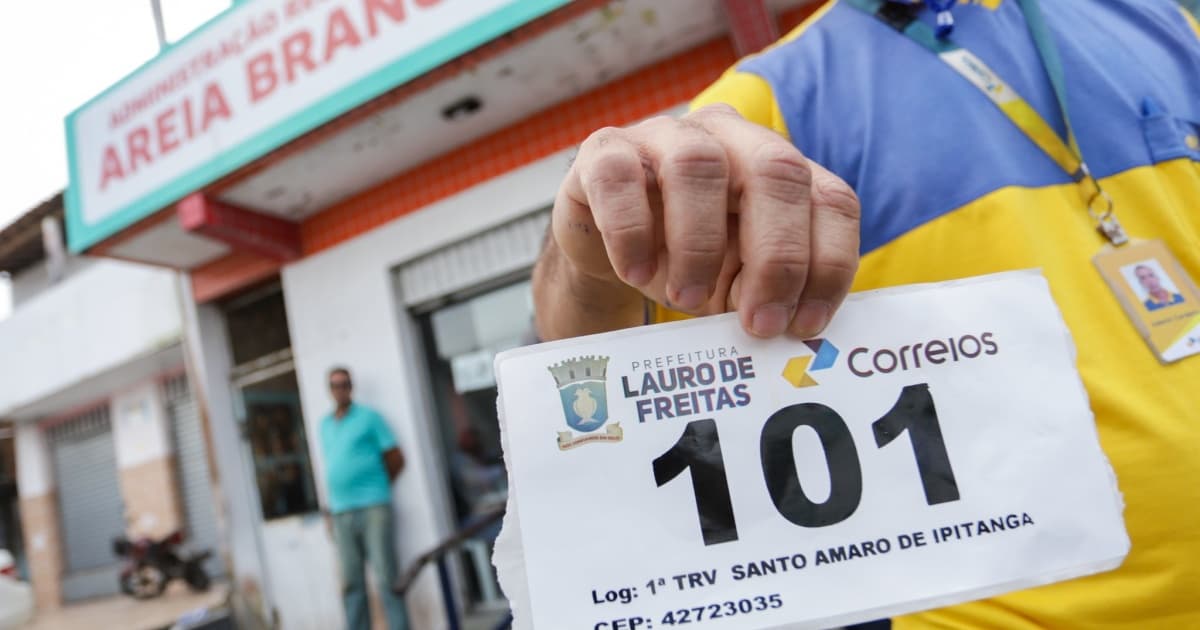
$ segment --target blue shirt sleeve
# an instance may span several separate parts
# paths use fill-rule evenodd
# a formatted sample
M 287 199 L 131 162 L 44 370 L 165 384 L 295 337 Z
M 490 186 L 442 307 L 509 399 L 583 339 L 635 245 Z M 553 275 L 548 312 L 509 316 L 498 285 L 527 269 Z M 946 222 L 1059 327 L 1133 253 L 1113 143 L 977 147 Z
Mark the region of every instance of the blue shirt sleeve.
M 372 430 L 375 440 L 380 452 L 384 452 L 398 446 L 397 441 L 390 427 L 381 415 L 376 412 L 372 412 Z

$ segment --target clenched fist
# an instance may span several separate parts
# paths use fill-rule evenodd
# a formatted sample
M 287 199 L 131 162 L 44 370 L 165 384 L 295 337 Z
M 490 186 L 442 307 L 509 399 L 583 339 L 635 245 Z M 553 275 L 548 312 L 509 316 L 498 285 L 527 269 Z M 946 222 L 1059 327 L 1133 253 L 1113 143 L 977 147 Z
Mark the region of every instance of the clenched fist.
M 628 128 L 602 128 L 585 140 L 557 195 L 553 211 L 551 231 L 533 278 L 539 333 L 546 340 L 642 324 L 644 297 L 682 312 L 700 315 L 736 310 L 747 332 L 768 338 L 786 332 L 805 338 L 819 333 L 847 294 L 858 265 L 859 203 L 846 182 L 811 161 L 779 134 L 745 120 L 729 106 L 704 107 L 682 118 L 658 117 Z

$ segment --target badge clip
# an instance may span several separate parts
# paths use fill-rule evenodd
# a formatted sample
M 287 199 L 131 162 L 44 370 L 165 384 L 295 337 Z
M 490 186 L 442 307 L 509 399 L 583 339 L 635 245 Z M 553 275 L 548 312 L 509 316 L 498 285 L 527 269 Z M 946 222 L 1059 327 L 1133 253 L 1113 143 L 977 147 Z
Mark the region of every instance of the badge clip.
M 1112 245 L 1119 247 L 1129 242 L 1129 238 L 1123 227 L 1115 217 L 1111 215 L 1107 217 L 1099 219 L 1098 230 Z
M 1114 246 L 1119 247 L 1129 242 L 1128 235 L 1116 216 L 1114 212 L 1114 206 L 1112 198 L 1093 180 L 1097 191 L 1088 199 L 1088 212 L 1097 223 L 1097 230 Z M 1098 213 L 1095 209 L 1097 199 L 1104 203 L 1104 209 Z

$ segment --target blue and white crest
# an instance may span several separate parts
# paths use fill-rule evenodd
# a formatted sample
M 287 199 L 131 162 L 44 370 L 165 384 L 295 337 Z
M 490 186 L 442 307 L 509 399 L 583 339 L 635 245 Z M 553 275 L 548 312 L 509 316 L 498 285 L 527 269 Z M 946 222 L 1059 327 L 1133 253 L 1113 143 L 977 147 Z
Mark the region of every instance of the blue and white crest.
M 606 387 L 606 373 L 609 357 L 588 356 L 569 359 L 548 368 L 555 380 L 563 410 L 564 418 L 570 430 L 556 432 L 558 449 L 564 451 L 595 442 L 620 442 L 623 438 L 623 432 L 619 422 L 610 423 Z M 596 431 L 604 427 L 604 432 Z
M 583 433 L 589 433 L 602 427 L 608 422 L 608 411 L 606 389 L 606 372 L 608 357 L 582 357 L 561 362 L 548 368 L 555 379 L 559 391 L 566 423 L 570 428 Z

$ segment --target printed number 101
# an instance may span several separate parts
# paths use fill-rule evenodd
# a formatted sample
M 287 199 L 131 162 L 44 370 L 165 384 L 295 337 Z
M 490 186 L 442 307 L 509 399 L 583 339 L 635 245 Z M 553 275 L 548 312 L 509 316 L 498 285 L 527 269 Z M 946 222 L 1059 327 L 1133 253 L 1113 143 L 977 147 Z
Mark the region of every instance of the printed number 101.
M 858 452 L 847 424 L 835 410 L 820 403 L 802 403 L 785 407 L 772 414 L 763 427 L 760 440 L 760 455 L 765 483 L 775 507 L 784 518 L 801 527 L 824 527 L 844 521 L 856 511 L 862 496 L 862 471 Z M 738 540 L 738 534 L 719 436 L 715 419 L 701 419 L 690 422 L 675 445 L 652 462 L 656 484 L 661 487 L 686 470 L 690 471 L 701 531 L 706 546 Z M 931 505 L 959 500 L 959 492 L 928 385 L 924 383 L 906 386 L 891 409 L 872 424 L 877 447 L 882 448 L 907 430 L 927 503 Z M 819 438 L 827 462 L 830 485 L 829 497 L 821 503 L 814 502 L 803 492 L 797 472 L 792 438 L 796 430 L 806 426 L 814 430 Z

